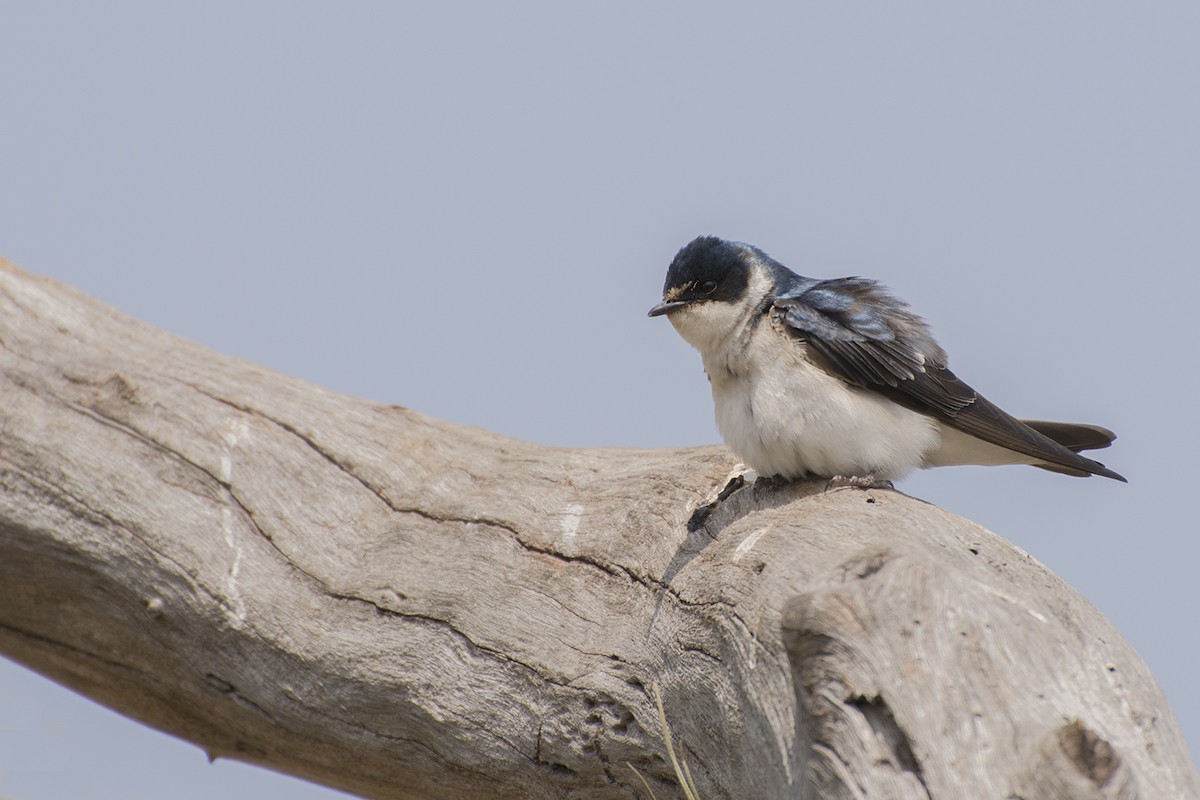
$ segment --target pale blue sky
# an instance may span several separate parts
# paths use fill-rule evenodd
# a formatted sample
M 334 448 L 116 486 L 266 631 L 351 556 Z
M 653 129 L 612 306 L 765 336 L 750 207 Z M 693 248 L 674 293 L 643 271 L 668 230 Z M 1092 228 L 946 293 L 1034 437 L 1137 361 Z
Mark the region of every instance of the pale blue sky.
M 66 281 L 147 322 L 339 391 L 553 445 L 669 446 L 718 440 L 699 359 L 662 320 L 646 320 L 673 252 L 695 234 L 711 233 L 755 243 L 800 273 L 828 277 L 859 273 L 884 280 L 931 322 L 958 373 L 1013 414 L 1104 423 L 1121 438 L 1101 459 L 1132 481 L 1075 480 L 1028 468 L 965 468 L 920 474 L 900 487 L 981 523 L 1022 546 L 1090 598 L 1141 652 L 1165 688 L 1194 750 L 1200 743 L 1198 533 L 1193 510 L 1197 357 L 1192 346 L 1200 260 L 1200 5 L 1191 2 L 659 4 L 611 3 L 585 10 L 563 3 L 288 2 L 5 3 L 0 9 L 0 252 L 25 269 Z M 321 798 L 335 793 L 236 764 L 208 765 L 201 751 L 122 719 L 7 662 L 0 662 L 0 796 L 15 798 Z

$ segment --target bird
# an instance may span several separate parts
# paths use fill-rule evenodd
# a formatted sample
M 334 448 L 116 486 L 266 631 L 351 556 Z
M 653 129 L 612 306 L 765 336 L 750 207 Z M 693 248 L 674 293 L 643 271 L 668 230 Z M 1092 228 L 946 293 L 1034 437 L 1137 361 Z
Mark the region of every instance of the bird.
M 718 428 L 729 449 L 760 477 L 793 480 L 823 477 L 862 486 L 891 482 L 919 469 L 944 466 L 1025 464 L 1072 476 L 1098 475 L 1124 482 L 1125 477 L 1078 453 L 1110 446 L 1116 436 L 1098 425 L 1017 419 L 996 406 L 955 375 L 926 322 L 876 280 L 860 277 L 821 279 L 800 276 L 753 245 L 702 235 L 681 248 L 669 265 L 661 302 L 648 311 L 651 317 L 666 316 L 681 337 L 698 350 L 711 385 Z

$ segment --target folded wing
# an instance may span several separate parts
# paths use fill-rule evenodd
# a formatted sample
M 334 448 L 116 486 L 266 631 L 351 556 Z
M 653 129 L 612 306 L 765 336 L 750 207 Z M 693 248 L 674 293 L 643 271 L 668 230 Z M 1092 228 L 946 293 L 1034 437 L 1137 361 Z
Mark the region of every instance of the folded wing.
M 814 360 L 828 372 L 852 384 L 884 394 L 887 398 L 985 441 L 1039 460 L 1038 466 L 1068 474 L 1083 476 L 1094 474 L 1124 481 L 1123 477 L 1098 462 L 1078 455 L 1076 451 L 1108 446 L 1114 438 L 1110 432 L 1097 426 L 1037 421 L 1021 422 L 985 399 L 948 369 L 945 353 L 933 339 L 927 324 L 873 280 L 854 277 L 807 283 L 776 300 L 770 312 L 773 323 L 795 339 L 806 343 Z

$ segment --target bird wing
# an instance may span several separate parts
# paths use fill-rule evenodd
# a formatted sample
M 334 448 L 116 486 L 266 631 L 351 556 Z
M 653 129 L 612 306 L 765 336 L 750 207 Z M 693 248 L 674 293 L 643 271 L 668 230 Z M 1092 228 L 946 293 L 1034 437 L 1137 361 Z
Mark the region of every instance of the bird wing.
M 802 286 L 777 298 L 770 311 L 773 324 L 795 339 L 805 342 L 815 363 L 841 380 L 882 394 L 907 407 L 978 438 L 1078 474 L 1092 473 L 1125 480 L 1101 464 L 1079 455 L 1001 410 L 956 376 L 948 367 L 945 353 L 934 340 L 926 323 L 875 281 L 856 277 L 820 281 Z

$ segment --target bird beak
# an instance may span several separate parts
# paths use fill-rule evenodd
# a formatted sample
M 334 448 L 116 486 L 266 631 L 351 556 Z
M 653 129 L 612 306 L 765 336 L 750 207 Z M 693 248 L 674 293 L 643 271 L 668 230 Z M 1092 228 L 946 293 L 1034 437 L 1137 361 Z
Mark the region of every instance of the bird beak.
M 653 317 L 668 314 L 687 305 L 686 301 L 665 301 L 651 308 L 647 315 Z

